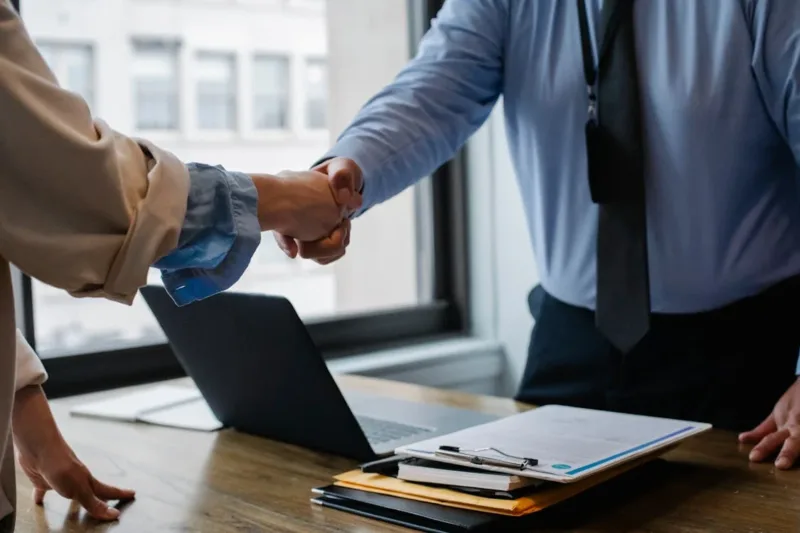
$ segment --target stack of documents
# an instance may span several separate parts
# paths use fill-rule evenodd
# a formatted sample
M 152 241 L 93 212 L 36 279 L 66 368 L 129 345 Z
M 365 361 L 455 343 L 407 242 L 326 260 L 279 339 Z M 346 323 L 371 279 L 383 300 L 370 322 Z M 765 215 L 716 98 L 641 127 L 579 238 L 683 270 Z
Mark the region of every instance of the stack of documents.
M 487 471 L 476 468 L 411 457 L 399 462 L 396 477 L 401 480 L 447 487 L 457 487 L 475 492 L 484 491 L 488 494 L 495 492 L 511 494 L 521 491 L 529 491 L 535 486 L 540 486 L 548 482 L 514 474 L 507 474 Z
M 336 475 L 331 485 L 315 489 L 314 503 L 426 531 L 476 531 L 496 527 L 499 519 L 529 515 L 554 505 L 658 457 L 684 440 L 712 428 L 709 424 L 607 412 L 553 405 L 540 408 L 485 424 L 396 449 L 397 466 L 380 472 L 355 470 Z M 438 463 L 446 473 L 448 465 L 464 468 L 463 472 L 437 480 L 433 474 L 424 479 L 409 480 L 408 467 L 403 475 L 403 464 L 434 468 Z M 491 482 L 486 479 L 474 478 L 483 488 L 458 485 L 476 471 L 495 476 Z M 512 495 L 485 496 L 486 483 L 500 483 L 495 489 L 506 488 Z M 519 484 L 502 487 L 503 483 Z

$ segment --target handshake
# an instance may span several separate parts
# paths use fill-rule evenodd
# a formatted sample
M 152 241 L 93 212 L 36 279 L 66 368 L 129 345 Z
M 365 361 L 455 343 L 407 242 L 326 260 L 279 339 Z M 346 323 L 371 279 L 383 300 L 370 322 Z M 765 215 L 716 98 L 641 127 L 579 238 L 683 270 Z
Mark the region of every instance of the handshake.
M 251 175 L 258 194 L 258 216 L 262 231 L 272 231 L 278 245 L 289 257 L 300 257 L 312 259 L 323 265 L 336 261 L 344 255 L 350 239 L 350 216 L 361 207 L 362 199 L 360 193 L 363 181 L 361 170 L 354 161 L 344 158 L 333 158 L 308 171 L 296 172 L 284 171 L 275 176 L 267 175 Z

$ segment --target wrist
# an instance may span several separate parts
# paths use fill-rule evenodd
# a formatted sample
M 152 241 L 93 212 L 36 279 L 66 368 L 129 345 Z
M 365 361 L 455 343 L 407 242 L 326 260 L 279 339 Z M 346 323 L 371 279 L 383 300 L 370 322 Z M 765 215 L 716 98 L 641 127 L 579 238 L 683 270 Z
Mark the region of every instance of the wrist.
M 265 174 L 251 175 L 251 176 L 258 195 L 258 219 L 262 231 L 279 231 L 283 228 L 290 212 L 290 204 L 286 184 L 282 178 L 276 176 Z
M 12 415 L 14 417 L 19 417 L 23 415 L 32 408 L 35 408 L 35 404 L 40 402 L 40 398 L 44 398 L 44 391 L 40 385 L 28 385 L 15 392 Z

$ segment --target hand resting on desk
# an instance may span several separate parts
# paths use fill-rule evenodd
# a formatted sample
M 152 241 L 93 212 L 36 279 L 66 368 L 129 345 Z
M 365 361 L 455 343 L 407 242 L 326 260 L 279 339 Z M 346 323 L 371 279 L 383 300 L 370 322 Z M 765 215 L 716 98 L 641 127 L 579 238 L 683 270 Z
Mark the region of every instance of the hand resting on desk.
M 741 442 L 757 444 L 750 453 L 750 461 L 762 462 L 777 454 L 775 465 L 778 469 L 788 469 L 792 467 L 800 456 L 800 379 L 797 379 L 776 404 L 772 412 L 759 426 L 752 430 L 741 434 L 739 438 Z
M 17 448 L 20 466 L 30 479 L 34 487 L 33 499 L 39 506 L 43 503 L 45 494 L 51 489 L 62 496 L 80 503 L 93 518 L 100 520 L 116 520 L 119 516 L 119 511 L 105 503 L 110 500 L 131 500 L 134 496 L 134 491 L 119 488 L 107 485 L 95 479 L 89 470 L 76 456 L 61 434 L 51 412 L 46 398 L 40 386 L 36 385 L 23 388 L 15 396 L 12 424 L 14 440 Z

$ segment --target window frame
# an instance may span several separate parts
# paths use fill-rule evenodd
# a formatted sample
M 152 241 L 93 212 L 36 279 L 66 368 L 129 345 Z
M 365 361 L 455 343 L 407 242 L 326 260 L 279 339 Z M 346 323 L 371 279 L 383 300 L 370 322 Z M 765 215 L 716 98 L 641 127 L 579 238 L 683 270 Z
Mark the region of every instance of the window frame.
M 133 102 L 132 106 L 134 115 L 133 124 L 133 130 L 138 134 L 159 136 L 180 134 L 183 128 L 184 110 L 181 104 L 181 59 L 183 45 L 180 41 L 167 38 L 148 36 L 144 37 L 134 36 L 129 43 L 132 56 L 135 62 L 140 51 L 148 47 L 161 47 L 172 50 L 170 60 L 174 69 L 172 73 L 175 93 L 175 124 L 167 128 L 152 128 L 142 127 L 140 122 L 141 118 L 139 114 L 139 95 L 137 85 L 138 81 L 136 76 L 130 76 L 134 86 L 133 91 Z
M 247 94 L 250 99 L 249 105 L 253 111 L 252 116 L 247 125 L 252 132 L 257 135 L 273 134 L 284 135 L 291 134 L 295 129 L 296 117 L 293 116 L 292 109 L 294 100 L 291 81 L 296 67 L 293 63 L 293 59 L 290 55 L 281 53 L 256 51 L 248 57 L 250 70 L 253 74 Z M 276 60 L 284 64 L 288 75 L 288 79 L 285 93 L 286 103 L 286 124 L 282 127 L 260 127 L 257 123 L 256 116 L 256 100 L 260 95 L 257 90 L 254 82 L 257 63 L 262 60 Z
M 47 47 L 56 52 L 56 54 L 61 55 L 67 50 L 82 50 L 88 53 L 87 57 L 89 70 L 87 84 L 91 94 L 91 101 L 88 102 L 90 109 L 96 105 L 97 95 L 97 78 L 96 74 L 97 70 L 95 45 L 90 41 L 73 40 L 49 39 L 48 40 L 36 41 L 35 44 L 41 51 L 41 47 Z M 60 57 L 58 61 L 63 61 Z M 58 72 L 54 73 L 58 76 Z M 84 98 L 86 96 L 80 95 Z
M 216 128 L 203 127 L 202 123 L 200 109 L 201 92 L 200 88 L 201 82 L 198 78 L 191 78 L 192 89 L 194 96 L 194 109 L 192 110 L 193 130 L 198 136 L 231 135 L 238 134 L 242 128 L 240 117 L 241 110 L 238 98 L 241 89 L 240 84 L 240 73 L 242 67 L 239 63 L 240 59 L 235 52 L 222 49 L 214 50 L 199 48 L 193 51 L 191 61 L 193 65 L 197 66 L 205 59 L 223 59 L 229 63 L 231 77 L 228 83 L 232 92 L 225 97 L 228 98 L 233 97 L 232 118 L 233 122 L 230 127 Z
M 327 360 L 360 353 L 466 335 L 470 332 L 468 290 L 467 214 L 465 149 L 461 148 L 455 157 L 435 171 L 428 179 L 427 191 L 417 187 L 417 214 L 432 230 L 431 257 L 428 274 L 432 268 L 432 302 L 392 310 L 338 315 L 329 319 L 306 321 L 310 335 Z M 165 380 L 185 376 L 184 372 L 167 343 L 162 343 L 104 351 L 43 358 L 43 363 L 50 377 L 44 387 L 49 396 L 58 397 Z M 444 0 L 407 0 L 411 49 L 410 56 L 416 53 L 418 44 Z M 22 321 L 20 327 L 31 346 L 36 347 L 32 281 L 28 276 L 22 275 L 17 279 Z M 19 0 L 11 0 L 17 9 Z
M 326 130 L 327 124 L 330 119 L 326 111 L 324 119 L 324 123 L 322 127 L 311 125 L 311 114 L 310 112 L 312 100 L 309 95 L 310 95 L 308 79 L 308 71 L 311 65 L 316 64 L 322 64 L 325 72 L 326 79 L 330 79 L 328 68 L 329 68 L 326 58 L 313 55 L 302 57 L 302 69 L 303 83 L 304 87 L 303 92 L 304 97 L 301 129 L 312 133 Z

